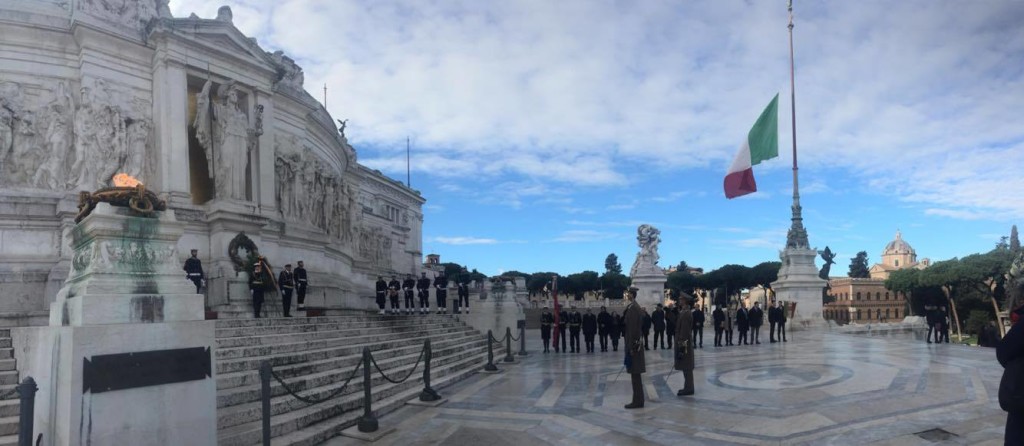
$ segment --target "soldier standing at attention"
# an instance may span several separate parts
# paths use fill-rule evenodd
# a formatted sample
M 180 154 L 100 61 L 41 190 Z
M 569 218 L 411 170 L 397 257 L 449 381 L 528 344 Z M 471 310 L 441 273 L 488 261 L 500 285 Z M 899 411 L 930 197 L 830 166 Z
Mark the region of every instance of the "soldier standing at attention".
M 455 308 L 455 313 L 460 313 L 463 311 L 467 314 L 469 314 L 469 291 L 468 287 L 469 283 L 469 275 L 464 268 L 458 280 L 458 287 L 457 291 L 458 303 Z
M 421 272 L 421 278 L 416 283 L 416 287 L 418 291 L 418 295 L 421 315 L 429 313 L 429 289 L 431 285 L 430 279 L 426 277 L 426 272 Z
M 600 339 L 601 352 L 608 352 L 608 337 L 610 333 L 611 326 L 614 322 L 610 314 L 606 311 L 606 307 L 602 306 L 601 310 L 597 316 L 598 331 L 599 341 Z
M 749 322 L 752 332 L 751 339 L 754 343 L 759 345 L 759 332 L 764 320 L 764 313 L 760 306 L 760 301 L 754 303 L 754 308 L 750 311 L 749 318 Z
M 555 348 L 556 352 L 567 353 L 567 339 L 566 332 L 569 325 L 569 314 L 563 307 L 559 306 L 561 311 L 559 313 L 559 326 L 557 327 L 559 331 L 559 340 L 561 344 L 561 348 L 559 351 L 559 346 L 556 344 Z
M 675 332 L 676 334 L 676 344 L 674 368 L 683 372 L 684 378 L 684 387 L 677 392 L 677 396 L 686 396 L 694 394 L 694 381 L 693 377 L 694 363 L 694 354 L 692 333 L 693 327 L 692 314 L 689 307 L 690 300 L 688 296 L 684 295 L 679 298 L 679 307 L 680 311 Z
M 251 291 L 252 301 L 255 317 L 256 318 L 261 318 L 261 311 L 264 301 L 264 293 L 266 286 L 264 279 L 264 274 L 261 267 L 261 264 L 257 262 L 254 266 L 254 271 L 250 274 L 248 283 Z
M 749 320 L 749 313 L 743 302 L 740 301 L 739 308 L 736 313 L 736 321 L 739 333 L 739 340 L 737 341 L 737 345 L 750 345 L 748 338 L 748 332 L 750 327 Z
M 786 332 L 785 327 L 787 319 L 785 308 L 785 303 L 780 303 L 780 307 L 778 313 L 777 312 L 778 321 L 779 339 L 783 342 L 787 342 L 786 337 Z
M 637 288 L 632 287 L 624 293 L 624 298 L 629 301 L 624 311 L 623 318 L 625 329 L 625 345 L 626 355 L 624 361 L 625 367 L 631 378 L 632 396 L 632 402 L 624 406 L 627 409 L 644 408 L 645 396 L 642 380 L 642 375 L 645 371 L 645 348 L 642 337 L 642 328 L 646 312 L 635 302 Z
M 294 275 L 296 283 L 297 303 L 297 310 L 301 311 L 306 309 L 304 304 L 308 283 L 307 272 L 304 266 L 304 262 L 300 260 L 297 263 L 297 267 L 295 268 Z
M 701 308 L 695 306 L 692 315 L 693 322 L 692 323 L 692 342 L 696 344 L 702 349 L 703 337 L 703 330 L 705 319 L 705 315 Z
M 551 330 L 554 319 L 547 306 L 545 306 L 541 315 L 540 322 L 541 320 L 541 334 L 544 348 L 543 353 L 549 353 Z
M 619 341 L 620 336 L 623 331 L 623 324 L 622 317 L 613 311 L 612 314 L 612 322 L 609 328 L 609 333 L 613 351 L 616 352 L 618 351 Z
M 197 258 L 198 250 L 193 248 L 191 251 L 191 256 L 186 260 L 183 268 L 186 273 L 186 277 L 193 282 L 196 287 L 196 294 L 199 294 L 202 286 L 205 280 L 205 276 L 202 268 L 201 261 Z
M 582 321 L 582 316 L 575 307 L 572 307 L 572 311 L 569 316 L 570 348 L 572 353 L 580 353 L 581 349 L 580 344 L 580 332 Z
M 281 271 L 278 280 L 282 298 L 283 312 L 283 317 L 291 317 L 290 312 L 292 293 L 294 286 L 294 275 L 292 271 L 291 264 L 285 264 L 285 270 Z
M 437 314 L 442 314 L 447 313 L 447 294 L 448 280 L 443 269 L 435 278 L 433 284 L 435 290 L 437 310 Z
M 402 284 L 402 288 L 404 292 L 404 298 L 405 314 L 413 314 L 415 310 L 414 293 L 414 289 L 416 288 L 416 282 L 412 274 L 408 274 Z
M 775 335 L 778 322 L 778 314 L 780 309 L 776 306 L 776 302 L 772 300 L 769 307 L 767 311 L 768 320 L 770 328 L 770 343 L 776 343 Z
M 675 335 L 675 328 L 678 316 L 678 306 L 673 306 L 665 307 L 665 336 L 669 350 L 673 349 L 673 343 Z
M 587 353 L 595 353 L 595 345 L 594 338 L 597 331 L 597 317 L 593 314 L 588 306 L 585 313 L 582 317 L 582 329 Z
M 715 333 L 714 342 L 714 347 L 723 347 L 723 335 L 725 327 L 725 314 L 720 305 L 716 305 L 712 315 Z
M 656 307 L 651 316 L 652 323 L 654 331 L 654 345 L 655 349 L 665 349 L 665 339 L 664 341 L 666 327 L 665 326 L 665 314 L 661 304 L 657 304 Z M 662 345 L 659 348 L 659 339 Z
M 641 328 L 643 337 L 644 345 L 644 350 L 650 350 L 649 345 L 649 339 L 650 331 L 652 327 L 652 318 L 645 308 L 641 307 L 642 317 L 642 324 Z
M 388 293 L 390 304 L 390 314 L 400 314 L 399 296 L 399 292 L 401 288 L 401 284 L 395 276 L 391 276 L 391 279 L 388 284 Z
M 378 279 L 375 284 L 376 292 L 376 302 L 379 308 L 379 315 L 383 315 L 385 312 L 386 301 L 387 285 L 382 276 L 378 276 Z

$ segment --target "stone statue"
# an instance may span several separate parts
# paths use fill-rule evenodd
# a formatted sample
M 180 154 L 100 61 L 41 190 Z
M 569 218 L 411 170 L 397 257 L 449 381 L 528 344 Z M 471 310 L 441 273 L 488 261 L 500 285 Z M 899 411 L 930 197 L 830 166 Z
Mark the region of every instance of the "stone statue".
M 213 105 L 213 114 L 216 139 L 216 148 L 214 158 L 214 179 L 216 194 L 219 198 L 227 198 L 239 200 L 245 200 L 246 187 L 245 174 L 248 150 L 250 146 L 251 130 L 248 117 L 240 103 L 238 88 L 234 80 L 218 87 L 217 98 Z
M 833 253 L 827 245 L 825 251 L 819 251 L 819 254 L 825 262 L 821 269 L 819 273 L 819 277 L 828 281 L 830 272 L 831 265 L 835 264 L 834 258 L 837 256 Z
M 1024 253 L 1019 253 L 1011 263 L 1008 273 L 1005 275 L 1006 281 L 1005 286 L 1007 293 L 1005 309 L 1011 311 L 1022 303 L 1022 295 L 1024 295 Z
M 344 137 L 345 139 L 345 130 L 347 125 L 348 119 L 344 120 L 340 120 L 336 119 L 339 124 L 339 128 L 338 130 L 343 139 Z
M 660 230 L 648 224 L 644 224 L 638 227 L 637 234 L 637 240 L 640 250 L 634 263 L 631 269 L 631 276 L 635 276 L 638 272 L 642 273 L 646 270 L 656 269 L 657 262 L 661 259 L 658 253 L 658 246 L 660 242 Z
M 52 190 L 63 190 L 66 186 L 66 179 L 65 168 L 72 139 L 71 129 L 72 99 L 64 83 L 60 81 L 54 98 L 46 107 L 44 111 L 47 123 L 44 139 L 46 158 L 42 165 L 36 170 L 32 180 L 32 185 Z

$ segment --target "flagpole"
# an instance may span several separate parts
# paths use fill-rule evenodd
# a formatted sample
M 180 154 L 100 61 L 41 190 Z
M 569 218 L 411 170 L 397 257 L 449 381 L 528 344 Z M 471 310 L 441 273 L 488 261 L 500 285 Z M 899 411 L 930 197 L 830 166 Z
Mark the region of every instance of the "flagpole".
M 791 115 L 793 168 L 793 197 L 791 227 L 787 234 L 787 248 L 809 248 L 809 243 L 806 231 L 802 224 L 802 210 L 799 199 L 798 180 L 798 166 L 796 132 L 795 97 L 795 70 L 793 36 L 793 17 L 792 0 L 788 0 L 789 28 L 791 89 Z
M 411 189 L 411 157 L 410 140 L 407 135 L 407 187 Z
M 792 129 L 793 177 L 793 193 L 795 205 L 799 202 L 798 181 L 797 145 L 796 138 L 795 93 L 795 71 L 794 56 L 793 33 L 794 24 L 793 23 L 793 15 L 792 0 L 788 0 L 789 23 L 788 24 L 789 36 L 791 79 L 791 121 Z

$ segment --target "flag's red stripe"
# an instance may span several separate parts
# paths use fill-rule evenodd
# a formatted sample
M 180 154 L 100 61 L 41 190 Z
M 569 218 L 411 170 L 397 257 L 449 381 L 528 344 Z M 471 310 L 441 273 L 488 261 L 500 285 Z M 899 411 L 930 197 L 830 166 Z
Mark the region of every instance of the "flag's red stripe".
M 752 168 L 741 171 L 729 173 L 724 180 L 724 189 L 726 197 L 730 199 L 751 193 L 757 190 Z

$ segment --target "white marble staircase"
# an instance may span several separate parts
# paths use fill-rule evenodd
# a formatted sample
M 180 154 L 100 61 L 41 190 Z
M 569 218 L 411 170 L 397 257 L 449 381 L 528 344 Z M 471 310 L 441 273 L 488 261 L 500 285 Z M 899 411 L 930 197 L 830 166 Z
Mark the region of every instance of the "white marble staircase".
M 448 316 L 431 315 L 387 316 L 365 313 L 353 313 L 345 316 L 223 320 L 217 321 L 217 401 L 218 444 L 222 446 L 255 445 L 261 442 L 261 414 L 259 368 L 263 360 L 270 360 L 277 373 L 293 391 L 306 398 L 319 399 L 337 390 L 362 360 L 362 349 L 368 346 L 381 369 L 393 379 L 403 377 L 418 359 L 425 339 L 430 338 L 433 352 L 431 386 L 439 390 L 480 371 L 487 360 L 485 335 Z M 363 411 L 363 370 L 360 369 L 342 393 L 322 403 L 309 405 L 294 398 L 275 380 L 271 380 L 271 431 L 273 445 L 315 445 L 339 434 L 343 429 L 355 425 Z M 410 379 L 400 384 L 387 383 L 374 368 L 371 376 L 374 412 L 378 417 L 396 409 L 417 396 L 423 387 L 421 365 Z M 505 351 L 495 344 L 495 361 L 503 357 Z
M 18 384 L 19 377 L 16 368 L 16 361 L 13 356 L 12 340 L 9 329 L 0 329 L 0 395 L 8 395 L 0 401 L 0 446 L 17 444 L 20 402 L 18 393 L 10 394 Z

